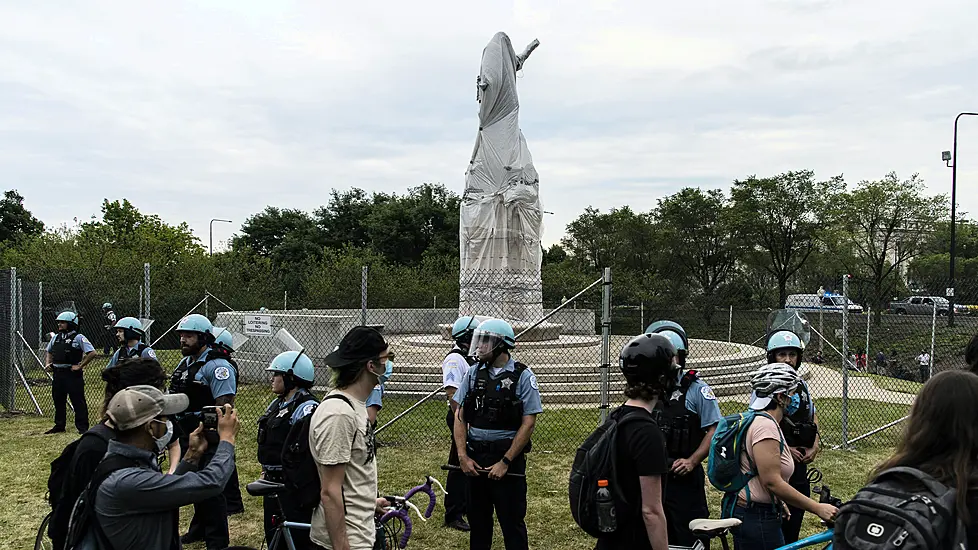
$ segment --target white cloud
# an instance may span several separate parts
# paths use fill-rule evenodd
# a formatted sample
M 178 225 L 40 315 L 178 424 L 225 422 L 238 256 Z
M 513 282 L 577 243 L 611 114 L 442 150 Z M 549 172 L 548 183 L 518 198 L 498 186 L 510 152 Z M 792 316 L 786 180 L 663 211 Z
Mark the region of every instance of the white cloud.
M 96 213 L 102 198 L 126 198 L 172 222 L 187 220 L 205 242 L 211 216 L 240 221 L 269 205 L 310 209 L 327 201 L 330 189 L 357 186 L 373 191 L 400 191 L 425 181 L 439 181 L 460 192 L 477 125 L 474 83 L 483 46 L 497 30 L 507 31 L 518 49 L 534 38 L 542 40 L 520 79 L 522 126 L 541 175 L 541 197 L 548 211 L 545 242 L 558 241 L 562 228 L 589 204 L 603 209 L 626 204 L 643 211 L 682 186 L 726 187 L 735 178 L 811 167 L 823 178 L 843 172 L 850 184 L 895 170 L 904 177 L 919 171 L 935 193 L 949 191 L 950 175 L 938 153 L 951 147 L 952 118 L 960 110 L 978 110 L 972 92 L 978 82 L 978 14 L 967 1 L 761 0 L 675 4 L 606 0 L 566 2 L 519 0 L 493 7 L 445 0 L 407 3 L 264 2 L 223 0 L 197 3 L 137 4 L 121 2 L 10 3 L 0 6 L 0 161 L 6 187 L 18 187 L 35 213 L 50 225 Z M 959 201 L 964 211 L 978 212 L 978 196 L 970 192 L 978 172 L 978 117 L 962 120 L 959 138 Z M 217 225 L 214 240 L 223 241 L 234 227 Z

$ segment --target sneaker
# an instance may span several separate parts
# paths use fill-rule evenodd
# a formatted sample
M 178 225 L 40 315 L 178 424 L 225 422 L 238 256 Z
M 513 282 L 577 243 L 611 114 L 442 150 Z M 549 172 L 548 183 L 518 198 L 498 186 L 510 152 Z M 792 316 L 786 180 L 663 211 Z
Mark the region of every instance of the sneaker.
M 56 426 L 43 433 L 48 434 L 65 433 L 66 431 L 67 430 L 63 427 L 58 427 Z
M 187 545 L 196 543 L 204 540 L 202 536 L 193 535 L 189 533 L 180 537 L 180 541 L 182 545 Z
M 453 529 L 464 532 L 468 532 L 471 529 L 468 523 L 460 518 L 451 522 L 446 522 L 445 527 Z

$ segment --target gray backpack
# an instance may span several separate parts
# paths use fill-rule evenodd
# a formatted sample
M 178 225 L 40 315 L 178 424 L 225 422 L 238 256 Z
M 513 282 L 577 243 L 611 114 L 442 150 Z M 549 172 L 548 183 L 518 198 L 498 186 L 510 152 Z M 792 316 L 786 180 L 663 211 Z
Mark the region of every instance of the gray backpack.
M 966 530 L 956 513 L 956 490 L 946 486 L 922 471 L 907 467 L 896 467 L 884 471 L 840 508 L 834 530 L 833 547 L 837 550 L 930 550 L 934 549 L 967 550 Z

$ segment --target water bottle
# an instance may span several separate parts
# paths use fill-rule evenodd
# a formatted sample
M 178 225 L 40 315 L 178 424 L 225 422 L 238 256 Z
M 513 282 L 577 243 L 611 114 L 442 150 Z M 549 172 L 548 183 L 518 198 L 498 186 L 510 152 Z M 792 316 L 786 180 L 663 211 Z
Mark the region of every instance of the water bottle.
M 615 504 L 608 486 L 609 486 L 608 480 L 601 479 L 597 481 L 598 487 L 596 495 L 596 503 L 598 518 L 598 527 L 601 532 L 606 533 L 612 533 L 616 531 L 617 527 Z

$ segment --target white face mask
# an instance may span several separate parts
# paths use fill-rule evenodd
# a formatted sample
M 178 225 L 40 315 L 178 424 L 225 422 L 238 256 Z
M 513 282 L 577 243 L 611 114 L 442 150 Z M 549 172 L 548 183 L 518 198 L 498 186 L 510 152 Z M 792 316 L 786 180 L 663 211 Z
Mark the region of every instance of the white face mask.
M 173 423 L 168 419 L 165 423 L 166 427 L 166 432 L 162 436 L 158 438 L 154 438 L 156 447 L 158 452 L 162 452 L 166 447 L 170 440 L 173 434 Z M 164 422 L 157 420 L 153 420 L 156 422 L 162 423 Z

